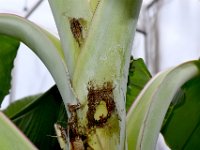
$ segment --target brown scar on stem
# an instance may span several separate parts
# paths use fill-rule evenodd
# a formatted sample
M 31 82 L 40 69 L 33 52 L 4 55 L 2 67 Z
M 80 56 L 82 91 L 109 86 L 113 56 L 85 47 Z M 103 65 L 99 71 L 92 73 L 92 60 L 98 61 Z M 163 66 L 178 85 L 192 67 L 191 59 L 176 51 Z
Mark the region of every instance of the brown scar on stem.
M 80 22 L 80 19 L 73 18 L 69 18 L 70 28 L 74 38 L 78 44 L 79 46 L 80 47 L 83 41 L 83 28 Z
M 66 144 L 67 142 L 67 137 L 66 130 L 61 126 L 59 126 L 59 128 L 61 132 L 61 136 L 62 138 L 65 142 Z
M 61 150 L 62 149 L 66 149 L 65 148 L 67 141 L 67 134 L 65 128 L 60 125 L 61 124 L 55 123 L 54 126 L 56 133 L 57 136 L 54 137 L 57 137 L 58 141 L 60 145 Z
M 112 113 L 115 109 L 115 105 L 113 91 L 113 86 L 112 82 L 105 82 L 102 87 L 95 87 L 94 82 L 90 81 L 88 84 L 88 93 L 87 97 L 88 101 L 88 113 L 87 111 L 88 127 L 90 128 L 95 126 L 100 127 L 104 126 L 108 119 L 111 117 Z M 104 101 L 106 104 L 107 112 L 108 110 L 107 116 L 100 116 L 100 119 L 98 120 L 97 121 L 94 117 L 96 111 L 96 107 L 100 104 L 101 101 Z
M 81 104 L 79 103 L 77 104 L 68 104 L 68 108 L 71 115 L 69 119 L 68 120 L 69 131 L 71 131 L 68 133 L 72 134 L 70 136 L 70 140 L 72 136 L 74 138 L 78 136 L 78 132 L 77 121 L 77 112 L 76 112 L 81 106 Z
M 78 131 L 77 116 L 77 110 L 80 109 L 81 105 L 80 103 L 76 104 L 68 104 L 68 108 L 71 115 L 69 119 L 68 120 L 68 129 L 67 129 L 69 134 L 71 146 L 72 146 L 72 150 L 82 150 L 86 149 L 84 147 L 84 143 L 81 136 Z
M 63 139 L 66 144 L 67 142 L 67 136 L 65 128 L 58 124 L 57 123 L 57 128 L 60 130 L 61 134 L 62 135 L 60 135 L 62 139 Z

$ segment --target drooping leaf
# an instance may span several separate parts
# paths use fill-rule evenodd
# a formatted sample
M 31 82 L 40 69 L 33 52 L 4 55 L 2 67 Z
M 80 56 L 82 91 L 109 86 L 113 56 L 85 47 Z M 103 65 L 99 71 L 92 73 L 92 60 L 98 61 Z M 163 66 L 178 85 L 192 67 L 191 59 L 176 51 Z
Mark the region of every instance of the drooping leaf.
M 161 128 L 164 119 L 171 102 L 180 106 L 183 105 L 181 101 L 173 99 L 177 92 L 182 86 L 184 84 L 188 81 L 200 74 L 200 61 L 191 61 L 180 65 L 174 68 L 171 68 L 157 75 L 148 82 L 148 83 L 140 93 L 131 107 L 127 115 L 127 133 L 128 145 L 129 149 L 155 149 L 158 138 Z M 184 98 L 184 94 L 180 93 L 176 97 Z M 188 122 L 183 122 L 186 123 Z
M 26 45 L 37 55 L 47 68 L 55 81 L 65 103 L 64 104 L 75 102 L 77 101 L 72 90 L 71 90 L 69 74 L 68 69 L 63 59 L 65 59 L 64 58 L 61 45 L 59 40 L 54 36 L 47 31 L 42 28 L 38 26 L 34 23 L 22 17 L 10 14 L 5 14 L 0 13 L 0 34 L 4 34 L 15 38 L 18 39 Z
M 54 123 L 58 122 L 58 123 L 66 125 L 67 120 L 67 116 L 65 110 L 64 105 L 61 98 L 56 86 L 55 86 L 45 93 L 45 94 L 28 97 L 24 99 L 17 101 L 9 106 L 4 112 L 24 133 L 39 149 L 59 149 L 60 147 L 55 136 L 54 125 Z
M 189 150 L 194 149 L 192 150 L 200 149 L 200 145 L 199 141 L 200 137 L 200 91 L 199 93 L 200 85 L 200 78 L 199 76 L 193 79 L 192 79 L 183 85 L 181 89 L 182 93 L 181 96 L 176 97 L 175 96 L 174 101 L 179 102 L 175 104 L 171 102 L 170 109 L 171 107 L 170 113 L 162 129 L 162 132 L 168 145 L 173 149 L 180 150 L 184 149 L 185 150 Z
M 7 36 L 3 35 L 0 34 L 0 106 L 3 99 L 9 92 L 9 90 L 11 86 L 11 71 L 13 67 L 13 63 L 17 53 L 17 50 L 19 46 L 19 42 L 16 40 Z
M 30 142 L 16 127 L 0 110 L 0 134 L 1 132 L 0 141 L 0 149 L 3 150 L 9 150 L 13 149 L 18 150 L 36 150 L 36 148 Z
M 128 83 L 127 87 L 126 104 L 126 108 L 127 112 L 133 102 L 145 85 L 151 78 L 151 75 L 146 66 L 142 58 L 134 60 L 136 59 L 131 58 L 131 60 L 129 70 Z

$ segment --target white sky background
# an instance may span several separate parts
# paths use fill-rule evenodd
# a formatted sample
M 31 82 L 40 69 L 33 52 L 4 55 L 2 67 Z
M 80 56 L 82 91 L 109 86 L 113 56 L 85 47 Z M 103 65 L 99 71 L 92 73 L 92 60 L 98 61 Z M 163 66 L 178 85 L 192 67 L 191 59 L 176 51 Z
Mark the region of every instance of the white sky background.
M 182 63 L 182 62 L 194 59 L 198 59 L 200 55 L 200 1 L 198 0 L 169 0 L 165 0 L 164 5 L 161 9 L 159 13 L 159 19 L 160 25 L 159 29 L 160 33 L 159 36 L 161 37 L 160 40 L 160 51 L 162 52 L 160 56 L 160 69 L 162 70 L 171 66 Z
M 13 72 L 14 76 L 12 92 L 13 92 L 11 99 L 12 100 L 18 99 L 23 97 L 26 96 L 26 93 L 29 93 L 29 95 L 33 95 L 38 93 L 47 91 L 54 83 L 53 79 L 49 73 L 46 68 L 36 56 L 24 45 L 21 45 L 21 48 L 18 54 L 18 57 L 15 64 L 16 68 Z M 34 13 L 28 19 L 32 21 L 43 27 L 54 34 L 57 33 L 54 21 L 50 10 L 47 1 L 44 1 Z M 20 66 L 25 66 L 23 67 Z
M 162 0 L 161 5 L 159 11 L 156 13 L 157 17 L 158 25 L 157 31 L 158 29 L 158 37 L 159 41 L 158 48 L 159 54 L 158 58 L 159 58 L 158 70 L 160 71 L 165 69 L 179 64 L 189 60 L 198 59 L 200 55 L 200 0 Z M 144 38 L 141 34 L 136 34 L 135 44 L 133 48 L 133 53 L 135 57 L 145 57 L 144 46 L 145 43 Z M 139 21 L 139 29 L 143 29 L 145 25 L 147 26 L 151 23 L 147 22 L 144 26 L 144 22 L 141 14 Z M 151 65 L 156 66 L 155 62 L 151 61 Z M 149 55 L 153 55 L 151 51 Z M 153 0 L 147 0 L 149 2 Z M 153 45 L 155 43 L 149 43 Z
M 174 66 L 188 60 L 197 59 L 199 58 L 200 50 L 200 32 L 199 28 L 200 24 L 200 0 L 163 0 L 163 5 L 158 12 L 158 16 L 159 24 L 158 28 L 159 34 L 159 60 L 160 58 L 159 66 L 159 70 L 163 70 L 169 67 Z M 11 92 L 11 96 L 6 96 L 7 102 L 9 99 L 13 100 L 21 98 L 28 95 L 38 94 L 36 93 L 44 92 L 50 88 L 54 83 L 53 79 L 44 66 L 40 61 L 26 46 L 22 44 L 18 53 L 17 59 L 15 61 L 15 68 L 13 71 L 13 86 Z M 30 20 L 37 23 L 51 32 L 57 35 L 55 24 L 47 0 L 44 0 L 37 10 L 29 17 Z M 27 13 L 23 10 L 25 4 L 29 11 L 38 0 L 0 0 L 0 12 L 4 12 L 13 13 L 23 16 Z M 133 53 L 135 58 L 141 57 L 145 57 L 144 47 L 145 41 L 143 35 L 137 33 L 135 39 L 133 49 Z M 143 3 L 148 2 L 153 0 L 144 0 Z M 3 107 L 6 107 L 6 102 L 4 102 Z M 142 24 L 141 18 L 140 20 L 141 24 Z

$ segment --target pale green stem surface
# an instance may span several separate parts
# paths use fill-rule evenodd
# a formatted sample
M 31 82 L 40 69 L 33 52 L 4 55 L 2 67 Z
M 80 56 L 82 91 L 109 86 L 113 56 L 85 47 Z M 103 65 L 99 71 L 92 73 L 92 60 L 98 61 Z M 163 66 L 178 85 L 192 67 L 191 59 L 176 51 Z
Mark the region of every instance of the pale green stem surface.
M 56 51 L 59 49 L 55 43 L 53 38 L 33 24 L 18 17 L 0 15 L 0 32 L 17 38 L 31 48 L 41 59 L 50 71 L 56 82 L 65 104 L 69 103 L 72 104 L 77 103 L 77 100 L 70 85 L 70 75 L 73 79 L 72 83 L 75 91 L 81 104 L 81 108 L 76 111 L 78 119 L 79 134 L 86 135 L 88 145 L 95 150 L 110 149 L 108 150 L 126 149 L 125 139 L 126 135 L 125 128 L 126 119 L 125 100 L 129 64 L 132 44 L 138 16 L 142 0 L 102 0 L 98 1 L 76 0 L 57 1 L 49 0 L 55 18 L 65 55 L 65 63 L 60 55 L 62 51 Z M 112 84 L 114 103 L 116 107 L 105 124 L 88 129 L 87 124 L 87 117 L 88 105 L 87 107 L 88 83 L 93 82 L 95 88 L 102 87 L 108 82 Z M 71 18 L 80 19 L 85 23 L 86 31 L 83 44 L 78 46 L 73 36 L 72 30 L 69 21 Z M 108 115 L 108 108 L 105 108 L 105 103 L 100 102 L 101 106 L 97 107 L 98 112 L 95 113 L 95 118 L 99 118 L 102 117 L 99 109 L 104 109 L 104 115 Z M 67 64 L 69 68 L 69 74 L 66 65 Z
M 87 96 L 88 92 L 88 84 L 91 80 L 96 87 L 102 87 L 105 82 L 112 82 L 113 86 L 114 101 L 116 105 L 116 109 L 114 113 L 115 118 L 112 121 L 111 125 L 115 126 L 115 131 L 111 130 L 109 131 L 114 133 L 109 135 L 107 130 L 106 132 L 106 126 L 104 129 L 100 128 L 96 128 L 96 135 L 90 135 L 90 143 L 95 150 L 102 149 L 108 149 L 113 150 L 120 149 L 125 149 L 125 136 L 126 138 L 125 125 L 126 120 L 125 99 L 129 64 L 132 44 L 141 2 L 140 0 L 100 0 L 92 20 L 87 37 L 79 56 L 75 70 L 73 78 L 73 86 L 80 102 L 83 106 L 78 112 L 79 123 L 83 128 L 87 128 L 87 117 L 86 119 L 88 108 L 87 104 L 88 102 Z

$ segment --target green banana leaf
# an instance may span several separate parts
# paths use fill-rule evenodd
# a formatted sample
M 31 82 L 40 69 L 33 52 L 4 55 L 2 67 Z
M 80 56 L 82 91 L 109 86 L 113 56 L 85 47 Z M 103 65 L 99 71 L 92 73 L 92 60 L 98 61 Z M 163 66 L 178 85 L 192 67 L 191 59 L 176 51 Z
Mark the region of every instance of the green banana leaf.
M 164 120 L 164 126 L 168 125 L 167 124 L 165 117 L 171 102 L 176 105 L 180 107 L 185 103 L 180 100 L 175 100 L 174 96 L 181 99 L 185 98 L 185 92 L 180 89 L 184 84 L 195 77 L 199 76 L 200 70 L 200 61 L 189 61 L 191 62 L 184 63 L 174 68 L 169 69 L 159 74 L 152 78 L 141 92 L 131 107 L 127 115 L 127 133 L 128 145 L 129 149 L 137 149 L 146 150 L 155 149 L 158 137 Z M 195 123 L 194 120 L 198 118 L 193 114 L 198 112 L 193 112 L 189 115 L 191 118 L 190 123 L 189 122 L 186 117 L 189 110 L 194 108 L 187 107 L 184 113 L 182 112 L 181 114 L 185 121 L 179 124 L 179 120 L 175 125 L 177 129 L 183 125 Z M 190 139 L 191 131 L 188 135 L 179 133 L 183 132 L 187 133 L 188 128 L 184 128 L 181 132 L 176 132 L 175 127 L 173 130 L 174 135 L 170 135 L 171 139 L 175 135 L 180 138 L 185 138 L 181 136 L 187 136 L 187 139 Z M 173 113 L 168 111 L 167 118 Z M 190 100 L 193 96 L 186 95 Z M 190 125 L 189 130 L 191 128 L 196 129 L 195 127 Z M 198 82 L 194 80 L 194 84 L 198 84 Z M 172 129 L 170 133 L 172 134 Z
M 128 82 L 127 88 L 126 101 L 126 110 L 128 111 L 133 102 L 136 98 L 140 92 L 144 87 L 147 82 L 151 79 L 151 75 L 146 66 L 143 60 L 144 59 L 138 58 L 140 59 L 133 59 L 133 57 L 131 57 L 130 65 L 129 69 Z
M 163 125 L 161 132 L 162 132 L 169 147 L 175 150 L 195 150 L 200 149 L 200 141 L 199 143 L 200 135 L 200 91 L 199 93 L 200 87 L 200 76 L 199 76 L 190 80 L 182 86 L 178 93 L 174 98 L 171 104 L 167 114 L 168 114 L 167 119 Z
M 13 63 L 16 56 L 19 45 L 19 42 L 16 40 L 12 38 L 0 34 L 0 107 L 4 98 L 9 92 L 9 90 L 11 86 L 11 71 L 13 67 Z
M 42 94 L 25 98 L 17 101 L 9 106 L 4 112 L 18 127 L 39 149 L 46 149 L 51 150 L 56 149 L 60 149 L 54 129 L 54 123 L 58 123 L 62 125 L 64 127 L 66 127 L 67 123 L 67 117 L 63 103 L 57 88 L 58 87 L 54 86 L 48 91 L 44 94 Z
M 13 150 L 11 149 L 20 150 L 36 150 L 36 147 L 31 143 L 30 142 L 22 133 L 19 129 L 17 129 L 15 125 L 0 111 L 0 144 L 0 149 L 3 150 Z

